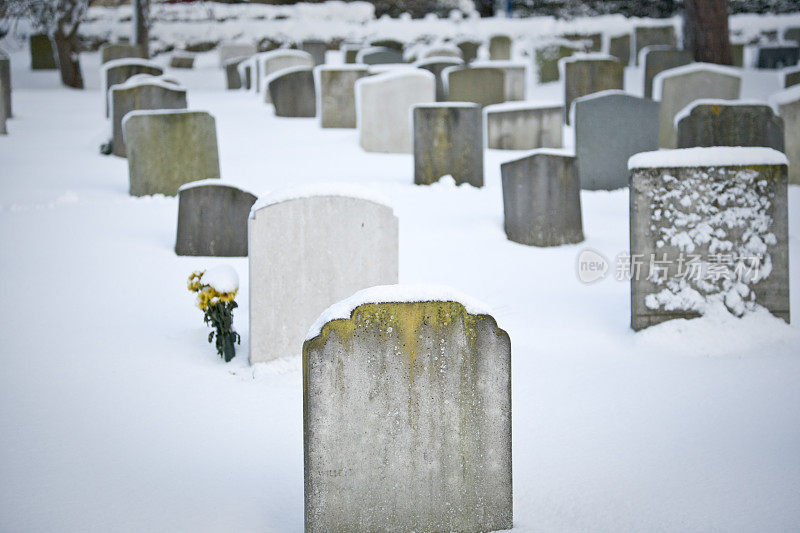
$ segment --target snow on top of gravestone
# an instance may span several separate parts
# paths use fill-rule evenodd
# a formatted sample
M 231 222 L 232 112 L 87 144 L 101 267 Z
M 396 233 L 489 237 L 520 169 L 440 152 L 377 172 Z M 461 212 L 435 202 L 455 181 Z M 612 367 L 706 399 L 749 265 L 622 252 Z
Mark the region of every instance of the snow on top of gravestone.
M 356 81 L 356 85 L 369 85 L 378 84 L 397 78 L 405 78 L 409 77 L 424 78 L 435 80 L 435 76 L 427 70 L 412 67 L 408 68 L 401 68 L 379 73 L 373 76 L 361 78 Z
M 761 106 L 770 107 L 767 102 L 753 99 L 749 100 L 731 100 L 710 98 L 708 99 L 700 99 L 692 101 L 678 112 L 673 119 L 673 123 L 676 129 L 680 121 L 681 120 L 689 116 L 694 109 L 699 106 Z
M 219 293 L 230 293 L 238 290 L 239 286 L 239 280 L 238 275 L 234 268 L 226 264 L 214 267 L 207 270 L 203 273 L 201 280 L 202 283 L 210 286 Z
M 144 66 L 156 68 L 161 68 L 161 66 L 151 60 L 139 58 L 122 58 L 118 59 L 112 60 L 101 65 L 101 70 L 106 71 L 112 68 L 122 66 L 129 66 L 133 65 L 138 66 Z
M 298 72 L 307 71 L 312 72 L 314 67 L 308 66 L 299 65 L 283 68 L 271 73 L 264 78 L 264 85 L 267 86 L 273 81 L 277 79 L 286 75 Z
M 240 63 L 250 58 L 252 56 L 248 55 L 240 55 L 242 56 L 237 56 L 226 59 L 223 63 L 223 66 L 228 66 L 235 63 L 238 65 Z
M 530 157 L 538 155 L 556 156 L 563 157 L 575 157 L 575 153 L 573 149 L 567 148 L 539 148 L 525 152 L 521 155 L 500 163 L 505 164 L 521 161 Z
M 129 112 L 123 117 L 122 122 L 124 128 L 126 122 L 133 116 L 154 115 L 186 114 L 205 114 L 214 117 L 208 111 L 202 110 L 178 109 L 154 109 L 150 110 L 134 110 Z
M 644 65 L 646 56 L 650 51 L 679 51 L 676 47 L 669 45 L 659 44 L 661 45 L 649 45 L 644 47 L 639 51 L 638 56 L 638 65 Z
M 320 71 L 336 71 L 363 70 L 367 70 L 368 65 L 362 64 L 352 63 L 354 64 L 337 64 L 333 65 L 329 64 L 325 64 L 317 65 L 314 69 Z
M 176 91 L 186 92 L 186 88 L 172 82 L 160 76 L 154 76 L 146 74 L 137 74 L 119 84 L 116 84 L 110 87 L 110 91 L 121 90 L 150 85 L 151 86 L 157 86 L 166 89 Z
M 800 101 L 800 85 L 796 85 L 777 92 L 769 96 L 769 102 L 775 110 L 779 106 Z
M 645 152 L 633 155 L 628 161 L 629 170 L 640 168 L 717 167 L 728 166 L 765 165 L 789 165 L 788 160 L 785 154 L 774 149 L 763 147 L 701 147 Z
M 250 212 L 250 219 L 254 218 L 257 211 L 268 206 L 291 200 L 314 197 L 331 196 L 361 199 L 393 208 L 389 198 L 375 190 L 360 186 L 347 183 L 338 183 L 334 182 L 328 183 L 311 183 L 303 186 L 284 188 L 261 196 L 253 205 Z
M 563 108 L 563 102 L 556 100 L 524 100 L 522 101 L 512 101 L 488 105 L 483 108 L 485 114 L 496 112 L 505 112 L 525 110 L 556 108 Z
M 607 90 L 599 91 L 573 99 L 570 105 L 569 115 L 571 124 L 574 124 L 576 109 L 576 104 L 579 102 L 583 102 L 613 95 L 622 95 L 640 99 L 643 99 L 623 90 L 617 89 L 609 89 Z
M 662 96 L 662 86 L 665 79 L 676 76 L 699 72 L 711 72 L 731 76 L 741 79 L 742 74 L 741 69 L 733 67 L 716 64 L 699 62 L 677 67 L 660 72 L 653 78 L 653 100 L 660 101 Z
M 493 311 L 489 306 L 448 286 L 419 284 L 399 284 L 397 285 L 386 285 L 371 287 L 357 292 L 348 298 L 332 305 L 321 314 L 310 328 L 306 336 L 306 340 L 310 340 L 320 334 L 325 324 L 338 319 L 349 319 L 356 308 L 362 305 L 372 303 L 391 303 L 436 302 L 457 302 L 464 306 L 467 312 L 473 315 L 492 315 Z
M 254 55 L 252 57 L 260 61 L 265 61 L 277 57 L 306 57 L 310 59 L 314 58 L 307 52 L 301 50 L 287 49 L 277 49 L 264 52 L 261 52 Z
M 213 178 L 211 179 L 207 179 L 194 181 L 181 185 L 178 190 L 179 192 L 184 190 L 207 186 L 212 186 L 232 188 L 257 196 L 253 193 L 239 186 L 225 182 L 218 178 Z
M 464 65 L 464 60 L 458 57 L 448 56 L 432 56 L 417 60 L 413 64 L 413 66 L 418 67 L 426 66 L 432 64 L 443 62 L 452 63 L 455 65 Z
M 442 107 L 461 108 L 470 108 L 479 107 L 481 105 L 473 102 L 459 101 L 453 101 L 449 102 L 428 102 L 422 103 L 412 104 L 411 109 L 416 108 L 438 108 Z
M 511 68 L 520 68 L 527 69 L 527 64 L 526 62 L 510 60 L 487 60 L 483 59 L 481 60 L 476 60 L 470 63 L 470 67 L 474 68 L 477 67 L 492 67 L 504 69 Z

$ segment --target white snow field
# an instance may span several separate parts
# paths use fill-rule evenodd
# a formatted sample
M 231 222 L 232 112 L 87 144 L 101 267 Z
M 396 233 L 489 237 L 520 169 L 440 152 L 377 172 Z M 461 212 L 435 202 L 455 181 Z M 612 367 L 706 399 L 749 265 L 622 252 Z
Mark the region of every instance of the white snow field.
M 109 133 L 99 86 L 98 54 L 81 56 L 88 90 L 61 89 L 56 72 L 29 72 L 27 50 L 12 49 L 15 117 L 8 122 L 9 135 L 0 137 L 0 430 L 0 531 L 160 532 L 303 531 L 303 456 L 300 352 L 270 363 L 248 366 L 248 260 L 175 256 L 176 198 L 128 196 L 127 161 L 97 153 Z M 254 95 L 223 89 L 223 76 L 213 52 L 199 56 L 195 71 L 167 70 L 187 85 L 190 109 L 209 110 L 217 119 L 223 181 L 260 193 L 318 182 L 344 182 L 371 188 L 390 199 L 400 222 L 400 282 L 445 285 L 490 305 L 512 341 L 514 515 L 515 531 L 655 532 L 660 531 L 792 531 L 800 522 L 800 325 L 789 325 L 763 311 L 739 319 L 720 311 L 692 321 L 672 321 L 635 334 L 629 327 L 629 283 L 614 280 L 613 257 L 628 250 L 628 192 L 582 192 L 585 243 L 546 249 L 513 244 L 504 235 L 499 163 L 520 156 L 520 152 L 487 151 L 485 188 L 449 185 L 413 186 L 413 156 L 364 153 L 355 130 L 321 130 L 316 119 L 280 119 Z M 193 270 L 232 264 L 241 282 L 234 324 L 244 339 L 230 365 L 218 358 L 185 280 Z M 789 189 L 792 308 L 800 316 L 800 187 Z M 613 260 L 609 277 L 590 286 L 576 277 L 576 257 L 588 247 Z M 764 100 L 779 86 L 778 72 L 745 72 L 743 97 Z M 531 97 L 560 97 L 558 83 L 531 90 Z M 638 86 L 640 71 L 628 69 L 629 87 Z

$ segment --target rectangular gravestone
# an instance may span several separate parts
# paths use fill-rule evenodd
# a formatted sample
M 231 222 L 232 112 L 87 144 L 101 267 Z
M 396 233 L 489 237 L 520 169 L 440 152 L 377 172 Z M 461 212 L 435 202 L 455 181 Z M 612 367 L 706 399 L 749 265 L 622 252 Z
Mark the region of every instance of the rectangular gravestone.
M 671 24 L 667 26 L 640 26 L 635 28 L 633 33 L 634 37 L 634 58 L 638 61 L 640 51 L 647 46 L 658 45 L 665 45 L 673 48 L 677 48 L 677 39 L 675 29 Z
M 242 57 L 236 57 L 228 59 L 224 65 L 224 68 L 226 80 L 226 90 L 237 90 L 242 88 L 243 84 L 239 67 L 240 64 L 248 58 L 244 56 Z
M 445 69 L 442 74 L 445 81 L 448 102 L 472 102 L 484 106 L 504 102 L 506 94 L 506 76 L 503 70 L 491 67 L 451 67 Z
M 373 46 L 359 50 L 356 57 L 356 63 L 370 65 L 391 64 L 404 63 L 403 52 L 394 48 Z
M 790 44 L 777 44 L 763 45 L 758 47 L 758 52 L 757 67 L 761 69 L 780 69 L 792 66 L 797 65 L 800 57 L 800 47 L 796 44 L 792 43 Z
M 788 88 L 796 85 L 800 85 L 800 67 L 792 67 L 783 70 L 783 87 Z
M 106 116 L 110 116 L 109 96 L 109 92 L 112 86 L 124 83 L 130 78 L 139 74 L 145 74 L 153 76 L 159 76 L 163 74 L 163 69 L 158 65 L 148 60 L 135 58 L 124 58 L 110 61 L 101 66 L 101 71 L 103 94 L 105 101 L 105 106 Z
M 800 85 L 797 85 L 779 92 L 771 96 L 770 102 L 783 121 L 784 125 L 784 151 L 789 160 L 789 182 L 796 185 L 800 185 Z
M 610 38 L 609 47 L 609 54 L 618 59 L 623 65 L 628 66 L 630 61 L 631 47 L 631 38 L 630 34 L 626 34 L 622 35 L 616 36 Z
M 53 70 L 58 68 L 52 43 L 47 34 L 35 34 L 30 36 L 31 70 Z
M 106 44 L 100 47 L 101 60 L 101 64 L 104 64 L 110 61 L 129 58 L 135 58 L 146 59 L 146 54 L 142 46 L 128 44 L 126 43 L 119 43 L 115 44 Z
M 4 94 L 2 99 L 0 99 L 0 106 L 2 106 L 4 110 L 4 116 L 8 119 L 13 117 L 12 106 L 12 93 L 11 70 L 11 61 L 9 56 L 0 48 L 0 84 L 4 89 Z
M 488 106 L 484 108 L 487 136 L 487 147 L 491 149 L 518 150 L 530 150 L 538 148 L 562 148 L 563 114 L 563 108 L 561 104 L 542 102 L 511 102 Z
M 313 68 L 314 64 L 313 58 L 309 53 L 299 50 L 280 49 L 256 54 L 254 57 L 255 69 L 253 74 L 254 78 L 255 90 L 259 95 L 263 93 L 264 103 L 271 103 L 269 92 L 266 88 L 265 79 L 274 73 L 286 68 L 295 67 L 306 67 Z
M 495 35 L 490 38 L 489 45 L 489 52 L 490 60 L 511 60 L 511 45 L 512 43 L 511 38 L 505 35 Z
M 304 40 L 301 44 L 300 49 L 310 54 L 314 61 L 315 66 L 325 64 L 325 56 L 327 48 L 327 43 L 320 40 L 311 39 L 309 40 Z
M 322 128 L 357 128 L 355 89 L 356 81 L 369 75 L 365 65 L 322 65 L 315 69 L 319 91 L 319 113 Z
M 505 74 L 504 83 L 505 90 L 504 97 L 505 101 L 509 102 L 514 101 L 521 101 L 525 100 L 526 94 L 527 70 L 525 62 L 505 61 L 475 61 L 470 64 L 471 69 L 480 67 L 500 69 Z
M 652 84 L 653 80 L 658 73 L 681 66 L 687 65 L 693 62 L 693 58 L 691 52 L 683 50 L 678 50 L 668 46 L 662 45 L 644 47 L 640 53 L 639 64 L 644 64 L 644 96 L 647 98 L 652 98 Z
M 272 102 L 274 106 L 276 117 L 304 118 L 316 117 L 316 94 L 313 71 L 311 67 L 298 66 L 280 70 L 267 77 L 265 81 Z
M 579 97 L 606 90 L 622 90 L 624 86 L 624 66 L 617 60 L 610 56 L 588 55 L 578 55 L 562 59 L 559 63 L 559 67 L 564 77 L 564 117 L 567 124 L 569 124 L 569 114 L 572 101 Z
M 760 146 L 773 148 L 782 152 L 784 148 L 784 127 L 783 120 L 775 114 L 769 105 L 737 101 L 713 100 L 695 100 L 675 116 L 677 132 L 677 148 L 724 146 Z
M 483 160 L 482 115 L 480 105 L 472 103 L 454 103 L 418 104 L 412 107 L 414 139 L 413 145 L 414 161 L 414 183 L 427 185 L 437 182 L 442 176 L 451 175 L 457 185 L 467 183 L 476 187 L 482 187 L 484 183 L 483 170 Z

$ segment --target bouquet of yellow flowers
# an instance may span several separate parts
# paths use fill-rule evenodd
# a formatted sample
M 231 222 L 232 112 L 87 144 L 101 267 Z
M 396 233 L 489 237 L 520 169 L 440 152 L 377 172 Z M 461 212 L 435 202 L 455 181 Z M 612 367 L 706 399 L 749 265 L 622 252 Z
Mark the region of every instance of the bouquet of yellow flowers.
M 208 339 L 209 344 L 216 336 L 216 346 L 218 354 L 228 363 L 235 355 L 235 343 L 240 343 L 241 339 L 240 335 L 232 329 L 233 316 L 232 312 L 237 306 L 235 299 L 238 289 L 238 276 L 233 268 L 224 265 L 205 271 L 195 271 L 189 276 L 187 287 L 191 292 L 197 293 L 197 305 L 204 313 L 204 321 L 213 327 L 214 331 L 210 332 Z

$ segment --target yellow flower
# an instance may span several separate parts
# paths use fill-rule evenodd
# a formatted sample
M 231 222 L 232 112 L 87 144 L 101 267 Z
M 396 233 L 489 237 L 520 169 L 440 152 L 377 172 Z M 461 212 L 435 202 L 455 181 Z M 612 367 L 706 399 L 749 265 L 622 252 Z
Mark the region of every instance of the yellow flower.
M 188 278 L 187 286 L 190 291 L 198 293 L 197 300 L 197 305 L 201 310 L 205 311 L 210 305 L 214 305 L 218 303 L 226 303 L 234 301 L 237 291 L 226 293 L 219 293 L 212 287 L 202 283 L 202 277 L 205 271 L 194 271 Z

